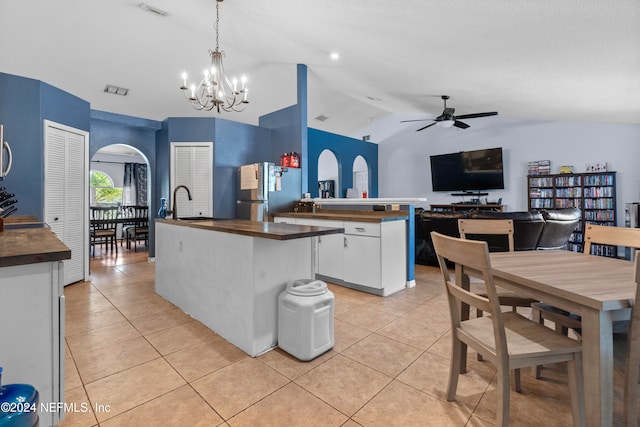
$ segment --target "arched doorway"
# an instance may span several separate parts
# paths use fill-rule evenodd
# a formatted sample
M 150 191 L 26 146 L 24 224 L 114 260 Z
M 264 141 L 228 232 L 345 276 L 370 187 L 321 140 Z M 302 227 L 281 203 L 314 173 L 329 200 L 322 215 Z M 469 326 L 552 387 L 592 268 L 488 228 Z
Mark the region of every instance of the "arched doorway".
M 137 241 L 133 240 L 133 250 L 143 249 L 142 253 L 146 252 L 149 239 L 148 220 L 153 217 L 153 213 L 149 211 L 151 192 L 151 174 L 149 161 L 145 155 L 134 147 L 124 144 L 113 144 L 101 148 L 90 158 L 89 203 L 92 214 L 100 208 L 104 209 L 109 208 L 117 209 L 118 215 L 116 229 L 116 244 L 120 246 L 120 250 L 126 249 L 123 242 L 127 235 L 127 229 L 133 225 L 141 228 L 147 226 L 146 234 L 141 235 L 145 245 L 138 246 Z M 105 251 L 104 255 L 117 258 L 117 251 Z M 146 223 L 137 217 L 146 217 Z M 134 217 L 133 221 L 125 221 L 129 217 Z M 95 254 L 95 243 L 91 254 Z M 132 240 L 136 235 L 130 235 Z
M 320 154 L 318 161 L 318 197 L 323 198 L 333 198 L 340 197 L 339 191 L 340 187 L 339 182 L 339 166 L 338 161 L 334 153 L 330 149 L 325 149 Z
M 354 159 L 353 166 L 353 185 L 356 190 L 359 197 L 368 197 L 369 191 L 369 179 L 368 164 L 364 157 L 359 155 Z

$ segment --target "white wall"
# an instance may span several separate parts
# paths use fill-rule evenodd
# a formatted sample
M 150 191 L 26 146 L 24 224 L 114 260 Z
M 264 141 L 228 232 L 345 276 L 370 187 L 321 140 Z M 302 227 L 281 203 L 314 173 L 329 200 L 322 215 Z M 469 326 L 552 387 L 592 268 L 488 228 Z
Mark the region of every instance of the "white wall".
M 435 126 L 420 132 L 414 131 L 420 127 L 420 123 L 399 123 L 398 115 L 391 115 L 384 124 L 378 123 L 375 128 L 362 130 L 357 135 L 371 133 L 373 142 L 379 143 L 379 197 L 403 197 L 414 196 L 427 197 L 427 201 L 422 207 L 428 208 L 429 203 L 448 203 L 461 201 L 461 197 L 452 197 L 449 192 L 432 192 L 429 159 L 430 155 L 485 148 L 502 147 L 505 167 L 505 190 L 489 191 L 489 202 L 502 197 L 508 211 L 527 210 L 527 162 L 535 160 L 551 160 L 552 173 L 558 173 L 560 165 L 574 165 L 577 172 L 585 172 L 585 164 L 597 161 L 607 161 L 609 170 L 617 171 L 617 194 L 618 224 L 624 225 L 624 202 L 640 201 L 640 125 L 601 123 L 544 121 L 509 119 L 498 116 L 466 120 L 471 127 L 465 130 L 439 128 Z M 377 141 L 376 134 L 384 139 Z

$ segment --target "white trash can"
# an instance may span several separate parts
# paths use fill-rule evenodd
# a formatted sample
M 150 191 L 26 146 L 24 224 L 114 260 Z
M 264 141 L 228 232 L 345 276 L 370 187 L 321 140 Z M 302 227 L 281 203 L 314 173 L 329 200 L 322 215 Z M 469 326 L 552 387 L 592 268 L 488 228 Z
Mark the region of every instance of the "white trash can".
M 334 294 L 329 291 L 325 282 L 312 279 L 300 279 L 288 283 L 286 288 L 279 296 L 278 323 L 278 347 L 300 360 L 309 361 L 334 347 Z

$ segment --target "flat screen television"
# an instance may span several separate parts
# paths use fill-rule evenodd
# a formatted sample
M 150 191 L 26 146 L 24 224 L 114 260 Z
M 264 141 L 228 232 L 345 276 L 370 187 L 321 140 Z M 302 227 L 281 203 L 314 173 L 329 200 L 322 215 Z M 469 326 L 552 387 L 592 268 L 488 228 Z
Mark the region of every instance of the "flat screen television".
M 504 189 L 504 182 L 502 148 L 486 149 L 430 156 L 433 191 L 455 191 L 466 192 L 499 189 Z

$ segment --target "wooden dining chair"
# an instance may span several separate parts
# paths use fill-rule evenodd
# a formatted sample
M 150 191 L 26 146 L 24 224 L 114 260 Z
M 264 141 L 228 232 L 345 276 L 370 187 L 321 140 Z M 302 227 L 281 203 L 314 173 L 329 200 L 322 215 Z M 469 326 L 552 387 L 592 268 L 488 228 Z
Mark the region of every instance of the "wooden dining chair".
M 116 254 L 118 253 L 118 249 L 116 239 L 116 234 L 119 212 L 117 207 L 90 207 L 90 245 L 92 250 L 92 254 L 95 255 L 95 244 L 105 245 L 105 248 L 110 247 L 111 252 L 115 249 Z
M 634 228 L 607 226 L 592 224 L 585 225 L 584 244 L 584 254 L 597 255 L 599 251 L 595 250 L 594 245 L 619 246 L 636 249 L 640 249 L 640 228 Z M 553 306 L 543 303 L 534 303 L 532 306 L 532 317 L 543 324 L 545 319 L 554 322 L 555 330 L 567 336 L 569 329 L 573 329 L 577 336 L 580 337 L 581 320 L 579 316 Z M 623 318 L 614 322 L 614 332 L 625 332 L 628 326 L 628 314 L 623 314 Z M 602 285 L 606 288 L 606 283 Z
M 514 251 L 514 227 L 513 220 L 501 219 L 459 219 L 458 224 L 460 236 L 463 239 L 471 238 L 474 240 L 485 240 L 481 237 L 492 236 L 505 236 L 509 253 Z M 501 306 L 510 306 L 512 311 L 516 311 L 518 307 L 523 307 L 530 308 L 531 304 L 538 302 L 538 300 L 522 296 L 510 291 L 498 288 L 498 296 Z M 520 371 L 516 370 L 515 377 L 516 391 L 521 392 L 520 379 Z M 483 313 L 479 307 L 476 312 L 477 317 L 482 317 Z M 480 290 L 479 294 L 486 297 L 486 292 Z M 478 353 L 478 360 L 482 360 L 482 356 Z
M 135 253 L 137 250 L 137 242 L 144 239 L 145 247 L 148 246 L 149 230 L 149 221 L 148 206 L 135 206 L 134 209 L 133 221 L 133 226 L 129 227 L 126 232 L 127 249 L 131 249 L 131 242 L 133 242 Z
M 638 424 L 638 384 L 640 381 L 640 306 L 640 292 L 637 291 L 640 284 L 640 251 L 636 251 L 635 258 L 634 280 L 636 283 L 636 289 L 629 326 L 626 335 L 622 334 L 614 334 L 614 356 L 615 366 L 623 370 L 624 374 L 624 383 L 623 387 L 624 393 L 623 425 L 627 427 L 636 427 Z
M 497 426 L 509 426 L 510 371 L 524 367 L 533 367 L 539 364 L 567 362 L 573 421 L 574 426 L 584 425 L 584 405 L 582 373 L 582 350 L 580 342 L 561 335 L 513 311 L 502 312 L 491 269 L 487 242 L 460 239 L 432 232 L 432 238 L 446 289 L 449 306 L 451 323 L 452 351 L 447 396 L 448 401 L 455 400 L 459 375 L 465 371 L 463 352 L 469 345 L 497 368 Z M 469 291 L 469 277 L 481 280 L 486 285 L 487 297 Z M 479 308 L 490 316 L 469 319 L 463 308 L 468 306 Z M 455 273 L 453 279 L 447 265 L 447 261 L 454 263 Z

